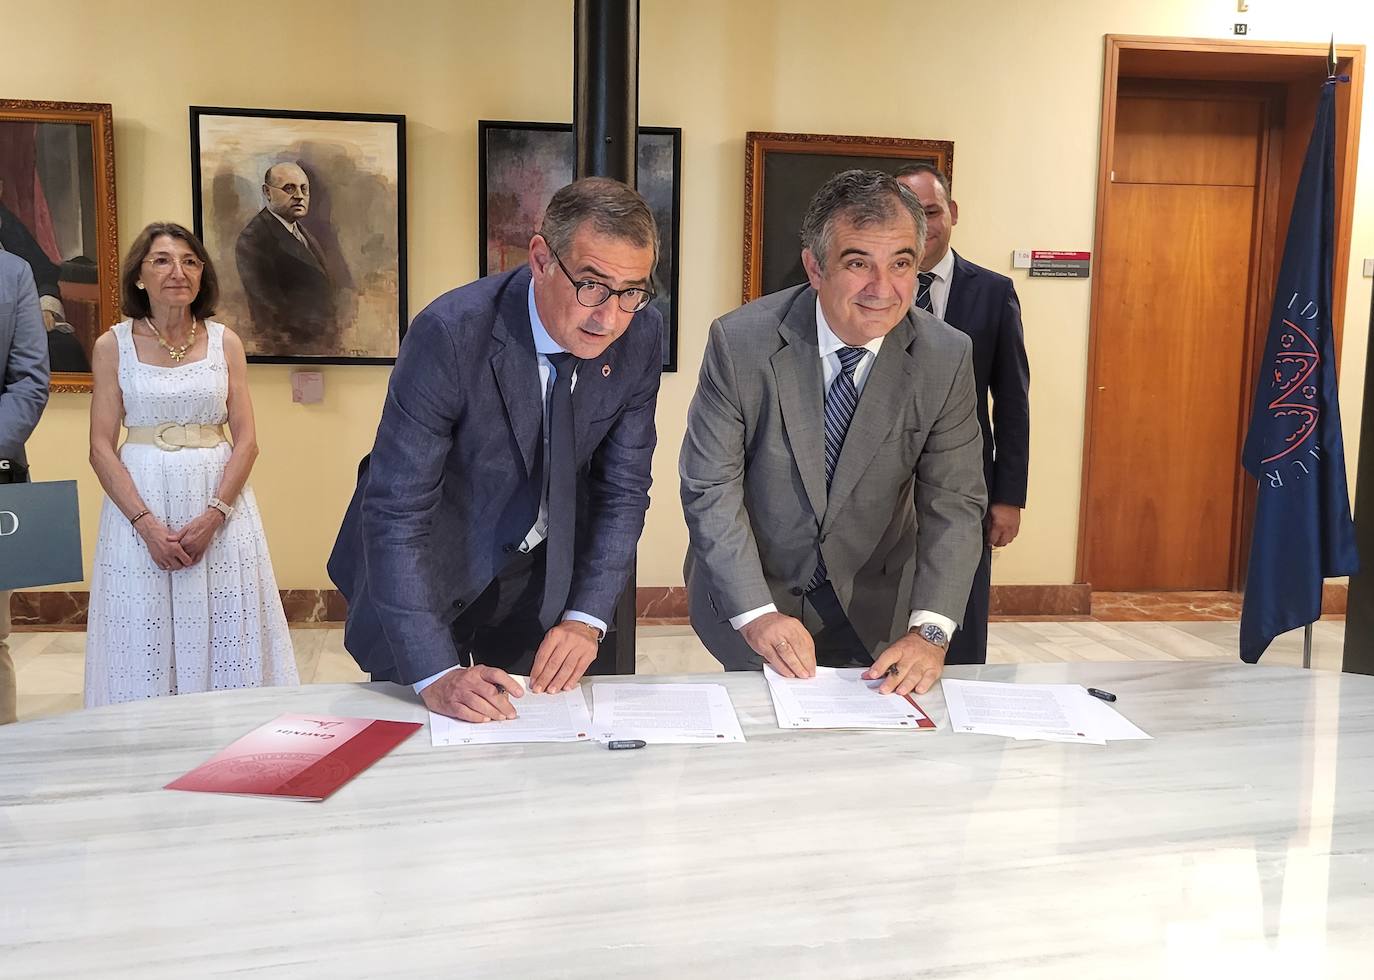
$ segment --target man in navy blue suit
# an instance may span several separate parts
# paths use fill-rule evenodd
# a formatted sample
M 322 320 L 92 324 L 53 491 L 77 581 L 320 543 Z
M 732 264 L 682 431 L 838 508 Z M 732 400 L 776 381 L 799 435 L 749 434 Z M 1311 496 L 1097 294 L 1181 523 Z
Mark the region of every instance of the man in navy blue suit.
M 524 694 L 511 673 L 528 673 L 534 692 L 571 689 L 590 665 L 627 578 L 646 513 L 656 435 L 654 417 L 661 367 L 661 316 L 649 306 L 658 240 L 652 212 L 636 192 L 618 181 L 588 177 L 556 192 L 529 247 L 529 265 L 447 292 L 415 318 L 400 348 L 372 453 L 361 463 L 358 483 L 328 564 L 330 575 L 349 603 L 344 645 L 373 679 L 412 684 L 430 709 L 471 723 L 515 717 L 511 698 Z
M 1009 545 L 1017 536 L 1027 493 L 1029 453 L 1029 372 L 1018 299 L 1011 279 L 970 262 L 950 248 L 952 229 L 958 220 L 958 204 L 951 198 L 948 178 L 934 167 L 918 164 L 899 169 L 896 178 L 914 192 L 925 209 L 928 233 L 914 303 L 972 337 L 978 418 L 983 432 L 984 469 L 989 501 L 984 552 L 972 586 L 961 629 L 957 630 L 946 656 L 946 664 L 986 663 L 987 625 L 989 611 L 991 548 Z

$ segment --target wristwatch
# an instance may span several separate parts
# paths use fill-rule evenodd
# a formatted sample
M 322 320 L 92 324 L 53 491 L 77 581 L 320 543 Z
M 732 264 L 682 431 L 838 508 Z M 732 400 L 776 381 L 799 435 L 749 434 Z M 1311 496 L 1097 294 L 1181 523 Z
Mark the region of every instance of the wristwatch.
M 948 649 L 950 638 L 940 626 L 933 622 L 926 622 L 915 627 L 911 630 L 928 642 L 944 650 Z
M 231 517 L 234 508 L 217 497 L 211 497 L 208 503 L 208 506 L 221 512 L 226 521 Z

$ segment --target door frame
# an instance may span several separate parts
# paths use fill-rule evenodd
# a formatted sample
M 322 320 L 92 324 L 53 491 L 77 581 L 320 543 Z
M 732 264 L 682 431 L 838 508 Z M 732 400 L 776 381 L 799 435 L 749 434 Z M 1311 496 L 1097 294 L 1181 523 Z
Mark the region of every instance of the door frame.
M 1252 318 L 1253 335 L 1244 376 L 1252 382 L 1263 343 L 1255 343 L 1268 327 L 1269 309 L 1303 154 L 1310 135 L 1310 117 L 1303 108 L 1317 101 L 1313 83 L 1327 76 L 1328 46 L 1322 43 L 1278 42 L 1106 35 L 1093 252 L 1101 259 L 1106 223 L 1106 204 L 1111 180 L 1118 97 L 1122 79 L 1266 83 L 1287 89 L 1287 116 L 1281 144 L 1266 155 L 1265 170 L 1282 160 L 1283 171 L 1277 182 L 1277 220 L 1264 221 L 1256 242 L 1258 286 Z M 1351 82 L 1337 88 L 1335 264 L 1332 315 L 1336 359 L 1339 366 L 1349 265 L 1364 72 L 1364 45 L 1337 45 L 1337 74 L 1349 74 Z M 1091 288 L 1087 380 L 1075 582 L 1091 584 L 1086 513 L 1092 479 L 1093 429 L 1101 320 L 1106 298 L 1096 275 Z M 1230 587 L 1239 586 L 1247 554 L 1255 488 L 1246 486 L 1237 495 L 1240 517 L 1233 530 Z

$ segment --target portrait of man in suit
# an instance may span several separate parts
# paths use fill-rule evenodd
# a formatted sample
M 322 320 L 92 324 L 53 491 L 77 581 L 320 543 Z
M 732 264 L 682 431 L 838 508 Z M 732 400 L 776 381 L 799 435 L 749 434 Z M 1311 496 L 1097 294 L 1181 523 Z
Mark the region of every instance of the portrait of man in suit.
M 927 236 L 914 304 L 967 334 L 972 342 L 978 418 L 983 437 L 983 464 L 989 499 L 983 554 L 972 585 L 961 629 L 954 636 L 946 662 L 958 664 L 986 663 L 992 548 L 1007 546 L 1017 537 L 1027 494 L 1029 454 L 1029 369 L 1018 298 L 1011 279 L 969 261 L 951 248 L 952 231 L 959 218 L 958 204 L 951 196 L 948 176 L 930 165 L 915 164 L 898 171 L 898 179 L 921 201 L 927 220 Z
M 555 192 L 529 245 L 529 263 L 441 295 L 414 319 L 400 347 L 372 451 L 360 466 L 358 482 L 327 566 L 348 603 L 344 645 L 372 678 L 413 685 L 430 710 L 474 723 L 513 717 L 522 689 L 511 674 L 528 674 L 533 692 L 568 690 L 590 666 L 626 582 L 644 521 L 656 435 L 654 414 L 661 370 L 661 315 L 650 305 L 658 235 L 651 209 L 638 193 L 619 181 L 586 177 Z
M 256 340 L 269 349 L 288 351 L 303 355 L 332 353 L 338 346 L 337 294 L 331 271 L 331 258 L 304 222 L 310 212 L 311 186 L 305 170 L 295 162 L 280 162 L 266 169 L 261 188 L 263 207 L 242 230 L 235 247 L 236 264 L 248 304 Z
M 925 692 L 940 677 L 949 638 L 960 620 L 981 549 L 985 492 L 970 340 L 912 302 L 924 246 L 926 218 L 918 200 L 889 174 L 871 169 L 836 173 L 817 190 L 802 221 L 802 256 L 808 282 L 760 298 L 713 322 L 680 454 L 681 495 L 690 539 L 685 569 L 692 627 L 726 669 L 760 669 L 765 662 L 786 676 L 810 677 L 817 666 L 867 666 L 866 677 L 883 677 L 883 693 Z
M 31 231 L 14 212 L 0 203 L 0 251 L 9 252 L 28 263 L 38 291 L 43 323 L 47 338 L 51 372 L 88 372 L 91 365 L 68 319 L 62 298 L 60 282 L 61 266 L 50 259 Z M 6 181 L 0 176 L 0 202 L 4 199 Z

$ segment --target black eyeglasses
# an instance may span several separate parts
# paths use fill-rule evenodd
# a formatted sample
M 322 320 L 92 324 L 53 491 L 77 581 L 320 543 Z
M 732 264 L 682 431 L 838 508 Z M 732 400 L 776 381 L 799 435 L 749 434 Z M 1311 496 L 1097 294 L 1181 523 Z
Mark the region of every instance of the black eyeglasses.
M 575 280 L 550 244 L 550 251 L 554 256 L 560 268 L 575 289 L 578 302 L 585 307 L 592 308 L 602 305 L 611 297 L 615 296 L 621 311 L 628 313 L 636 313 L 647 307 L 654 297 L 654 291 L 640 287 L 633 287 L 617 290 L 604 283 L 594 280 Z

